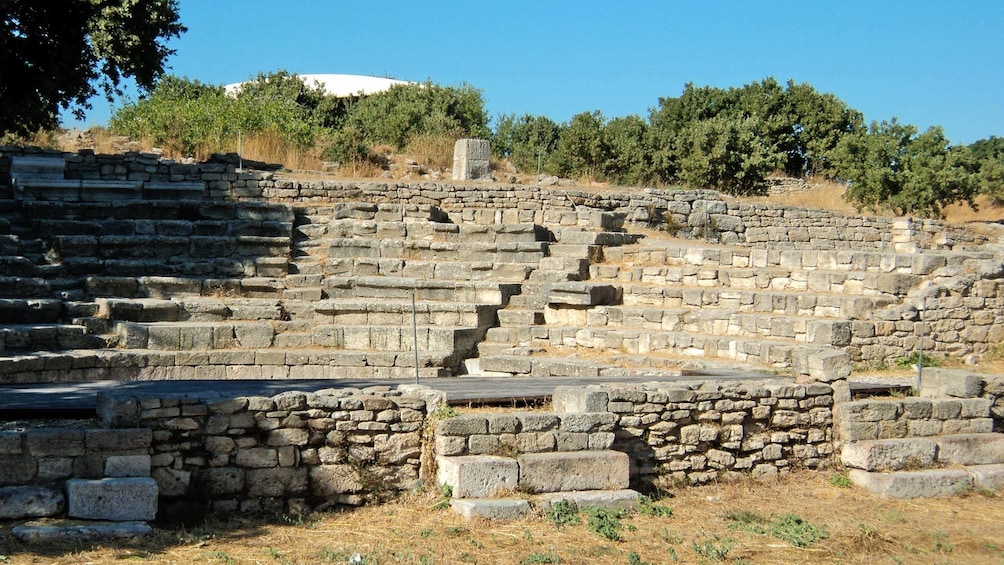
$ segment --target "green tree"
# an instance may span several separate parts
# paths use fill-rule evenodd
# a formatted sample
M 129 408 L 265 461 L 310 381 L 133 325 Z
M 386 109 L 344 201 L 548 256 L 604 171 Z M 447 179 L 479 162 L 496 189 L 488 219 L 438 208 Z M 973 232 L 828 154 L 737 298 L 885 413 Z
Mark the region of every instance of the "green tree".
M 946 205 L 963 202 L 972 204 L 978 182 L 972 171 L 974 165 L 968 147 L 950 147 L 941 127 L 932 127 L 919 135 L 915 126 L 899 123 L 894 117 L 891 121 L 873 122 L 867 130 L 844 136 L 833 153 L 836 175 L 850 183 L 845 197 L 860 209 L 876 211 L 887 209 L 899 215 L 917 215 L 923 217 L 940 217 L 942 210 Z
M 109 98 L 118 93 L 124 80 L 131 79 L 144 91 L 151 89 L 164 71 L 164 62 L 174 51 L 167 48 L 166 41 L 187 31 L 178 21 L 177 0 L 6 0 L 0 4 L 0 100 L 0 130 L 22 134 L 57 126 L 60 111 L 70 109 L 80 118 L 89 107 L 87 100 L 100 88 Z
M 482 137 L 488 137 L 487 116 L 481 91 L 465 84 L 458 87 L 446 87 L 427 82 L 422 84 L 394 85 L 387 91 L 362 98 L 349 109 L 345 124 L 361 132 L 369 144 L 386 143 L 400 149 L 406 146 L 410 137 L 418 133 Z
M 627 185 L 641 185 L 651 182 L 653 176 L 651 168 L 651 150 L 647 145 L 648 127 L 643 118 L 633 115 L 611 119 L 602 129 L 602 142 L 605 147 L 605 160 L 602 165 L 602 173 L 608 180 Z
M 765 177 L 780 165 L 780 154 L 759 135 L 762 125 L 757 117 L 744 117 L 717 116 L 692 123 L 680 134 L 677 149 L 679 156 L 679 180 L 692 187 L 718 189 L 734 195 L 763 194 L 766 190 Z
M 565 177 L 574 176 L 596 178 L 600 176 L 600 172 L 607 157 L 607 152 L 603 140 L 602 131 L 605 124 L 605 120 L 601 112 L 597 110 L 592 112 L 583 112 L 572 117 L 570 123 L 561 129 L 556 150 L 553 157 L 558 174 Z
M 496 119 L 496 126 L 491 138 L 493 152 L 497 155 L 508 158 L 510 162 L 521 171 L 536 171 L 539 157 L 543 166 L 547 164 L 547 170 L 550 170 L 550 157 L 556 149 L 561 130 L 559 124 L 544 116 L 535 116 L 528 114 L 518 117 L 511 114 L 503 114 Z

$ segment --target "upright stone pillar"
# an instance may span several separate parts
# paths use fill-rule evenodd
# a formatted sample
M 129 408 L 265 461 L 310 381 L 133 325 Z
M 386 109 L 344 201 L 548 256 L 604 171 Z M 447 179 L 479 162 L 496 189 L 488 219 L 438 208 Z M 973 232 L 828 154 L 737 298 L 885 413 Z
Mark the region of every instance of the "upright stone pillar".
M 479 139 L 461 139 L 455 142 L 452 180 L 487 180 L 491 178 L 490 154 L 490 141 Z

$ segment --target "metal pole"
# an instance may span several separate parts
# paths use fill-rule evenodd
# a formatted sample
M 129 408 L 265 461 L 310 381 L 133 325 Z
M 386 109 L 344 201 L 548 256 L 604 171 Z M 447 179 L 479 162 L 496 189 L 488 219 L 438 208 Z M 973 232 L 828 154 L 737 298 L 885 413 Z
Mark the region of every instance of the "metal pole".
M 415 383 L 419 384 L 419 357 L 418 346 L 417 325 L 416 302 L 416 292 L 413 288 L 412 297 L 412 311 L 413 333 L 413 343 L 415 366 Z
M 243 152 L 242 147 L 242 132 L 240 129 L 238 132 L 238 145 L 239 169 L 243 170 L 242 155 Z
M 542 151 L 538 150 L 537 175 L 536 173 L 536 186 L 539 190 L 539 184 L 541 172 L 541 152 Z
M 925 326 L 925 305 L 926 300 L 922 299 L 920 309 L 920 319 L 921 323 L 920 328 L 920 341 L 918 351 L 918 363 L 917 365 L 918 391 L 921 384 L 924 362 L 924 348 Z

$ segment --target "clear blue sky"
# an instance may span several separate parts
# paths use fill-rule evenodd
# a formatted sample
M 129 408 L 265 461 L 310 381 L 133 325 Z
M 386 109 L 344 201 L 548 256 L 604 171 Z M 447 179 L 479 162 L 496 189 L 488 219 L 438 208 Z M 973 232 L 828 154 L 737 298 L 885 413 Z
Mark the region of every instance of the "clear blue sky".
M 616 2 L 488 1 L 369 2 L 326 0 L 180 0 L 181 21 L 190 30 L 170 45 L 178 52 L 167 61 L 172 73 L 216 84 L 239 82 L 260 71 L 363 74 L 452 85 L 465 82 L 482 90 L 489 113 L 543 114 L 561 122 L 580 112 L 600 109 L 607 118 L 635 114 L 645 117 L 660 97 L 678 96 L 687 82 L 724 87 L 740 85 L 767 77 L 811 83 L 818 91 L 831 92 L 864 114 L 867 121 L 896 117 L 922 129 L 941 124 L 952 143 L 965 144 L 993 135 L 1004 137 L 1004 0 L 920 0 Z M 106 124 L 111 108 L 98 99 L 86 122 L 90 124 Z

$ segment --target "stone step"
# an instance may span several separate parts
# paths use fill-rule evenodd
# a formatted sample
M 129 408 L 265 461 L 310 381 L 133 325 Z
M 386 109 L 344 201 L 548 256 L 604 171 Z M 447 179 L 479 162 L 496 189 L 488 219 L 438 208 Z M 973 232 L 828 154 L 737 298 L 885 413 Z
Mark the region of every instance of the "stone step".
M 0 324 L 25 324 L 54 323 L 61 318 L 65 310 L 63 301 L 50 298 L 0 298 Z
M 629 458 L 624 452 L 607 451 L 576 451 L 521 454 L 518 459 L 490 455 L 438 456 L 438 483 L 451 486 L 454 499 L 489 497 L 516 490 L 534 493 L 551 493 L 568 491 L 627 489 L 629 481 Z
M 168 322 L 187 321 L 196 322 L 241 321 L 284 320 L 290 318 L 283 301 L 273 298 L 228 298 L 194 297 L 189 296 L 173 300 L 148 298 L 136 299 L 112 298 L 99 298 L 95 300 L 97 307 L 96 317 L 117 321 L 138 322 Z M 305 307 L 299 304 L 294 306 Z
M 915 471 L 899 471 L 886 473 L 865 471 L 858 469 L 850 469 L 849 476 L 852 482 L 858 486 L 886 498 L 898 498 L 902 499 L 931 497 L 952 496 L 960 494 L 972 489 L 976 485 L 973 475 L 965 469 L 930 469 Z
M 413 352 L 384 352 L 301 348 L 291 349 L 191 350 L 178 351 L 127 349 L 83 349 L 13 354 L 0 354 L 0 383 L 7 384 L 50 382 L 86 382 L 99 380 L 270 379 L 408 379 L 415 378 L 415 360 Z M 422 351 L 419 356 L 419 378 L 435 378 L 454 376 L 453 351 L 434 352 Z
M 443 260 L 488 261 L 495 263 L 537 263 L 547 254 L 548 244 L 544 242 L 494 242 L 490 243 L 472 242 L 449 242 L 394 239 L 334 238 L 312 241 L 310 248 L 301 244 L 296 247 L 314 255 L 320 255 L 334 259 L 357 258 L 402 258 L 424 260 Z
M 954 434 L 982 434 L 994 431 L 991 413 L 992 400 L 984 398 L 927 398 L 907 397 L 890 399 L 882 398 L 872 398 L 838 403 L 834 409 L 834 435 L 843 441 L 851 442 L 905 438 L 918 438 Z
M 156 220 L 158 224 L 175 220 L 195 222 L 203 221 L 276 222 L 292 223 L 294 219 L 293 209 L 287 205 L 267 202 L 241 201 L 221 201 L 207 202 L 200 200 L 172 200 L 117 202 L 69 202 L 36 200 L 20 202 L 21 210 L 24 218 L 41 219 L 45 218 L 107 221 L 112 220 Z
M 316 346 L 330 347 L 342 349 L 403 352 L 414 351 L 414 336 L 412 326 L 364 326 L 318 325 L 312 329 L 312 343 Z M 461 353 L 472 351 L 480 340 L 483 331 L 476 328 L 440 326 L 420 326 L 416 328 L 419 351 L 454 351 Z
M 725 308 L 740 311 L 834 318 L 868 319 L 874 311 L 899 302 L 895 298 L 883 296 L 851 296 L 805 292 L 762 290 L 737 290 L 717 288 L 689 288 L 631 283 L 621 285 L 623 304 L 627 306 L 650 306 L 666 308 L 679 308 L 687 306 L 706 308 L 710 307 Z
M 436 206 L 392 203 L 340 202 L 325 206 L 308 206 L 298 207 L 297 224 L 308 225 L 317 223 L 326 224 L 334 220 L 348 219 L 359 220 L 372 220 L 390 222 L 408 219 L 438 222 L 450 222 L 449 216 Z
M 143 521 L 114 522 L 92 521 L 87 523 L 72 523 L 63 525 L 55 524 L 46 524 L 42 525 L 30 524 L 14 526 L 11 530 L 12 535 L 22 542 L 30 544 L 38 543 L 43 544 L 61 543 L 82 544 L 111 541 L 133 540 L 145 537 L 152 533 L 152 527 Z
M 377 302 L 354 299 L 332 299 L 313 303 L 314 319 L 321 323 L 340 325 L 392 326 L 411 326 L 413 319 L 413 307 L 411 301 L 385 301 Z M 476 327 L 486 327 L 495 324 L 495 314 L 499 306 L 473 303 L 437 302 L 422 301 L 414 303 L 414 322 L 422 326 L 432 325 Z
M 630 270 L 635 267 L 663 267 L 669 265 L 685 265 L 755 269 L 782 267 L 798 270 L 854 271 L 863 272 L 926 275 L 941 267 L 948 265 L 959 265 L 971 260 L 993 259 L 993 253 L 968 253 L 927 251 L 920 253 L 897 253 L 892 247 L 887 251 L 843 250 L 786 250 L 707 244 L 694 240 L 646 240 L 642 244 L 606 250 L 607 263 L 621 265 Z
M 753 268 L 723 267 L 712 265 L 697 265 L 630 267 L 602 264 L 590 266 L 590 280 L 624 283 L 638 283 L 660 285 L 680 285 L 692 287 L 712 287 L 747 290 L 754 289 L 800 291 L 877 296 L 887 294 L 902 294 L 919 283 L 920 277 L 912 274 L 854 271 L 808 270 L 796 267 L 791 268 L 775 267 Z
M 129 477 L 127 478 L 108 478 L 95 480 L 73 479 L 66 481 L 67 507 L 67 515 L 72 518 L 125 522 L 132 521 L 147 521 L 156 518 L 159 493 L 157 483 L 153 478 Z
M 227 236 L 240 237 L 249 236 L 287 238 L 291 237 L 293 226 L 292 222 L 224 219 L 168 219 L 158 220 L 152 227 L 149 222 L 135 218 L 76 219 L 63 217 L 42 217 L 31 219 L 30 224 L 37 236 L 49 238 L 55 236 L 83 236 L 104 237 L 108 236 L 157 237 L 223 237 Z
M 59 324 L 13 324 L 0 326 L 0 350 L 7 353 L 21 351 L 43 351 L 69 349 L 101 348 L 107 345 L 105 341 L 89 333 L 87 327 L 81 325 Z
M 335 238 L 368 238 L 466 242 L 527 242 L 546 241 L 548 236 L 545 229 L 534 224 L 481 224 L 437 222 L 425 220 L 408 218 L 403 221 L 385 221 L 350 219 L 334 219 L 326 224 L 310 224 L 311 227 L 321 225 L 325 227 L 323 233 L 313 229 L 301 230 L 304 235 L 312 239 Z
M 636 511 L 640 505 L 640 493 L 630 489 L 619 490 L 595 490 L 549 493 L 533 497 L 529 500 L 518 498 L 477 498 L 457 499 L 451 500 L 451 510 L 469 519 L 475 518 L 504 521 L 522 519 L 533 511 L 546 512 L 561 500 L 571 504 L 578 510 L 589 508 L 606 508 L 615 510 Z
M 539 268 L 532 273 L 529 280 L 536 282 L 553 282 L 582 281 L 589 278 L 589 263 L 588 259 L 581 258 L 554 256 L 550 256 L 540 259 Z
M 158 276 L 87 276 L 82 283 L 88 295 L 96 297 L 117 298 L 154 298 L 167 299 L 198 296 L 222 297 L 269 298 L 281 298 L 286 288 L 283 278 L 271 277 L 217 278 Z
M 51 290 L 48 282 L 44 279 L 35 277 L 6 276 L 0 275 L 0 297 L 7 298 L 51 298 Z
M 537 262 L 507 262 L 454 260 L 446 261 L 363 257 L 365 258 L 348 258 L 320 259 L 318 265 L 319 271 L 328 276 L 377 276 L 400 277 L 446 280 L 473 280 L 518 281 L 526 280 L 537 267 Z
M 262 256 L 283 257 L 289 255 L 290 241 L 289 236 L 271 237 L 246 235 L 204 236 L 188 236 L 104 235 L 100 236 L 84 235 L 59 235 L 52 238 L 53 249 L 63 260 L 76 257 L 121 261 L 143 259 L 171 260 L 186 259 L 203 260 L 213 258 L 256 257 Z
M 850 344 L 853 326 L 849 320 L 741 312 L 735 310 L 711 308 L 683 308 L 667 309 L 631 306 L 599 306 L 587 309 L 569 308 L 557 308 L 550 305 L 544 308 L 544 324 L 550 328 L 563 327 L 573 331 L 618 331 L 623 328 L 629 331 L 685 331 L 698 334 L 740 336 L 759 336 L 820 345 L 846 346 Z
M 894 471 L 910 469 L 928 468 L 937 464 L 948 465 L 993 465 L 1004 464 L 1004 434 L 990 433 L 980 434 L 960 434 L 942 435 L 919 438 L 905 438 L 851 442 L 844 446 L 841 453 L 841 460 L 845 466 L 868 471 Z
M 559 243 L 563 245 L 582 245 L 612 247 L 629 245 L 638 242 L 643 236 L 643 234 L 622 232 L 586 231 L 579 229 L 572 229 L 566 228 L 557 231 L 555 234 Z
M 333 299 L 348 298 L 402 299 L 410 299 L 414 294 L 417 300 L 432 301 L 470 302 L 483 304 L 506 305 L 509 297 L 522 291 L 521 285 L 513 283 L 497 283 L 486 281 L 443 281 L 401 277 L 327 277 L 324 282 L 326 295 Z
M 0 270 L 5 276 L 28 277 L 34 277 L 38 276 L 38 267 L 35 261 L 19 254 L 7 254 L 0 257 Z M 18 252 L 23 254 L 23 251 Z
M 510 327 L 491 328 L 487 332 L 484 345 L 503 344 L 509 347 L 517 346 L 541 348 L 556 347 L 572 347 L 621 352 L 634 355 L 656 353 L 674 354 L 692 358 L 715 358 L 754 363 L 768 367 L 782 368 L 791 366 L 795 361 L 795 353 L 816 345 L 783 340 L 770 340 L 755 336 L 745 337 L 698 334 L 685 331 L 674 331 L 612 330 L 585 328 L 552 327 L 545 325 L 526 328 Z M 479 352 L 488 353 L 485 347 L 480 347 Z

